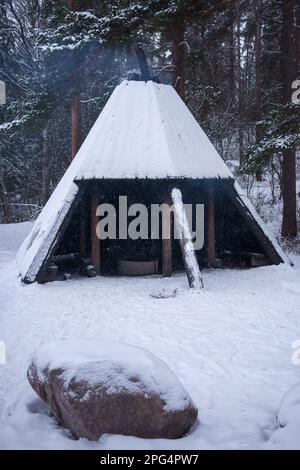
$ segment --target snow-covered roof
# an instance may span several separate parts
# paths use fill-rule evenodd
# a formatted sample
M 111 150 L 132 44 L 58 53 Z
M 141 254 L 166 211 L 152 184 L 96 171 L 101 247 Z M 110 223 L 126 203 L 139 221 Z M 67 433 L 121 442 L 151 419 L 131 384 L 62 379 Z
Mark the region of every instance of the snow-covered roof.
M 114 91 L 105 107 L 78 153 L 77 157 L 84 160 L 76 175 L 76 179 L 125 178 L 175 178 L 179 177 L 196 178 L 229 178 L 233 176 L 191 113 L 172 86 L 159 84 L 153 82 L 131 81 L 123 81 Z
M 22 278 L 28 282 L 34 281 L 50 248 L 56 240 L 58 231 L 78 192 L 78 187 L 74 182 L 75 180 L 95 178 L 163 178 L 170 177 L 209 178 L 232 177 L 231 173 L 209 140 L 172 86 L 157 84 L 153 82 L 123 81 L 114 91 L 92 128 L 76 156 L 37 219 L 32 230 L 20 248 L 17 256 Z

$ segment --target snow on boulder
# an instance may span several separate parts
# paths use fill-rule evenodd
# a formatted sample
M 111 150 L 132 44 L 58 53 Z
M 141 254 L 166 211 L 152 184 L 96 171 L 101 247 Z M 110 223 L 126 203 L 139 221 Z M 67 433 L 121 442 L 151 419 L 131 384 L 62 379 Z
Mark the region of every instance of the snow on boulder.
M 297 422 L 299 427 L 300 432 L 300 383 L 298 383 L 287 392 L 284 396 L 282 400 L 280 408 L 278 414 L 278 422 L 281 428 L 287 426 L 292 423 Z M 300 433 L 299 435 L 299 441 L 300 439 Z
M 283 397 L 277 417 L 279 427 L 274 431 L 266 448 L 273 448 L 285 450 L 291 449 L 296 450 L 300 450 L 300 383 L 298 383 L 287 392 Z
M 163 361 L 145 349 L 119 342 L 103 340 L 87 340 L 69 341 L 65 340 L 42 345 L 32 354 L 27 373 L 28 379 L 33 389 L 48 405 L 59 422 L 73 433 L 77 438 L 84 437 L 91 440 L 98 440 L 102 433 L 129 435 L 145 438 L 179 438 L 188 432 L 197 419 L 198 412 L 190 397 L 174 374 Z

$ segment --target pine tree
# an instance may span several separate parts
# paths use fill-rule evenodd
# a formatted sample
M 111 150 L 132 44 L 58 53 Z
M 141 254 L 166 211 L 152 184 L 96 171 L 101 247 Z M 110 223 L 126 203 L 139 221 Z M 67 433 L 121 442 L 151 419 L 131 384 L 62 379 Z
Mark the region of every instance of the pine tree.
M 296 78 L 297 71 L 296 64 L 296 46 L 295 37 L 294 4 L 294 0 L 284 0 L 282 3 L 282 47 L 282 77 L 283 99 L 283 104 L 288 105 L 291 100 L 292 83 Z M 296 166 L 295 147 L 291 146 L 283 151 L 282 170 L 282 184 L 283 206 L 282 236 L 289 238 L 295 237 L 297 233 L 296 206 Z

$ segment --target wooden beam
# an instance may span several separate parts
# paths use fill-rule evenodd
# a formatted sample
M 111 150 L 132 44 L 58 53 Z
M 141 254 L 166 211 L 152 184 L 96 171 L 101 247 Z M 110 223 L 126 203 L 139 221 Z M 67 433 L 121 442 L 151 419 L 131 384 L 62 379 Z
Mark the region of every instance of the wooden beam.
M 81 259 L 83 259 L 87 257 L 87 233 L 86 235 L 87 230 L 86 211 L 86 202 L 84 198 L 81 202 L 80 213 L 80 255 Z
M 81 99 L 80 92 L 78 86 L 79 79 L 77 74 L 70 77 L 72 82 L 75 81 L 75 88 L 78 88 L 73 94 L 71 98 L 71 157 L 73 161 L 80 147 L 81 141 Z M 77 0 L 68 0 L 68 6 L 69 10 L 74 12 L 78 10 Z
M 97 189 L 95 185 L 91 197 L 91 261 L 95 268 L 97 275 L 101 274 L 100 273 L 100 241 L 97 235 L 96 230 L 98 219 L 96 212 L 97 208 L 99 204 L 99 199 Z
M 208 190 L 207 213 L 207 263 L 208 267 L 213 267 L 215 260 L 215 201 L 214 188 L 210 187 Z
M 162 214 L 162 269 L 162 273 L 164 277 L 170 277 L 172 274 L 172 243 L 171 230 L 172 226 L 170 210 L 164 210 Z M 170 207 L 170 196 L 166 195 L 164 202 L 166 204 Z M 167 238 L 163 238 L 164 236 Z
M 186 214 L 182 199 L 182 193 L 177 187 L 172 189 L 171 196 L 174 207 L 174 213 L 176 229 L 180 237 L 179 240 L 185 268 L 190 288 L 200 289 L 203 288 L 203 282 L 197 258 L 191 236 L 189 224 Z

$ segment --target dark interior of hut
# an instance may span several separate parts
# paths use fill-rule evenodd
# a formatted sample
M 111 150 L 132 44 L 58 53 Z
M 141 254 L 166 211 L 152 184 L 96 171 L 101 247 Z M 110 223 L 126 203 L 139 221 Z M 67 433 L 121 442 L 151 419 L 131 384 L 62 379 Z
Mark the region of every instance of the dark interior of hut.
M 81 195 L 73 215 L 59 241 L 56 249 L 49 262 L 56 267 L 56 278 L 66 278 L 75 274 L 93 276 L 91 257 L 91 202 L 92 194 L 97 194 L 99 204 L 110 204 L 116 209 L 116 239 L 106 239 L 100 241 L 100 269 L 101 275 L 140 274 L 154 274 L 162 273 L 162 249 L 161 218 L 160 225 L 159 239 L 129 239 L 119 239 L 119 196 L 127 196 L 127 202 L 128 208 L 133 204 L 143 204 L 147 206 L 149 215 L 148 224 L 149 230 L 147 234 L 151 234 L 151 205 L 165 203 L 173 187 L 181 189 L 184 204 L 191 204 L 193 208 L 193 230 L 195 230 L 196 218 L 196 204 L 204 204 L 204 241 L 203 248 L 196 251 L 200 269 L 206 267 L 208 263 L 207 244 L 208 246 L 207 212 L 208 200 L 212 190 L 214 195 L 215 257 L 214 267 L 220 268 L 227 267 L 235 267 L 244 268 L 252 266 L 270 264 L 258 240 L 246 224 L 244 218 L 234 205 L 228 195 L 228 191 L 232 186 L 232 180 L 193 180 L 189 179 L 171 180 L 140 179 L 132 180 L 105 180 L 77 182 L 81 189 Z M 184 270 L 184 266 L 179 241 L 174 237 L 172 228 L 172 271 Z M 128 225 L 136 216 L 128 216 Z

